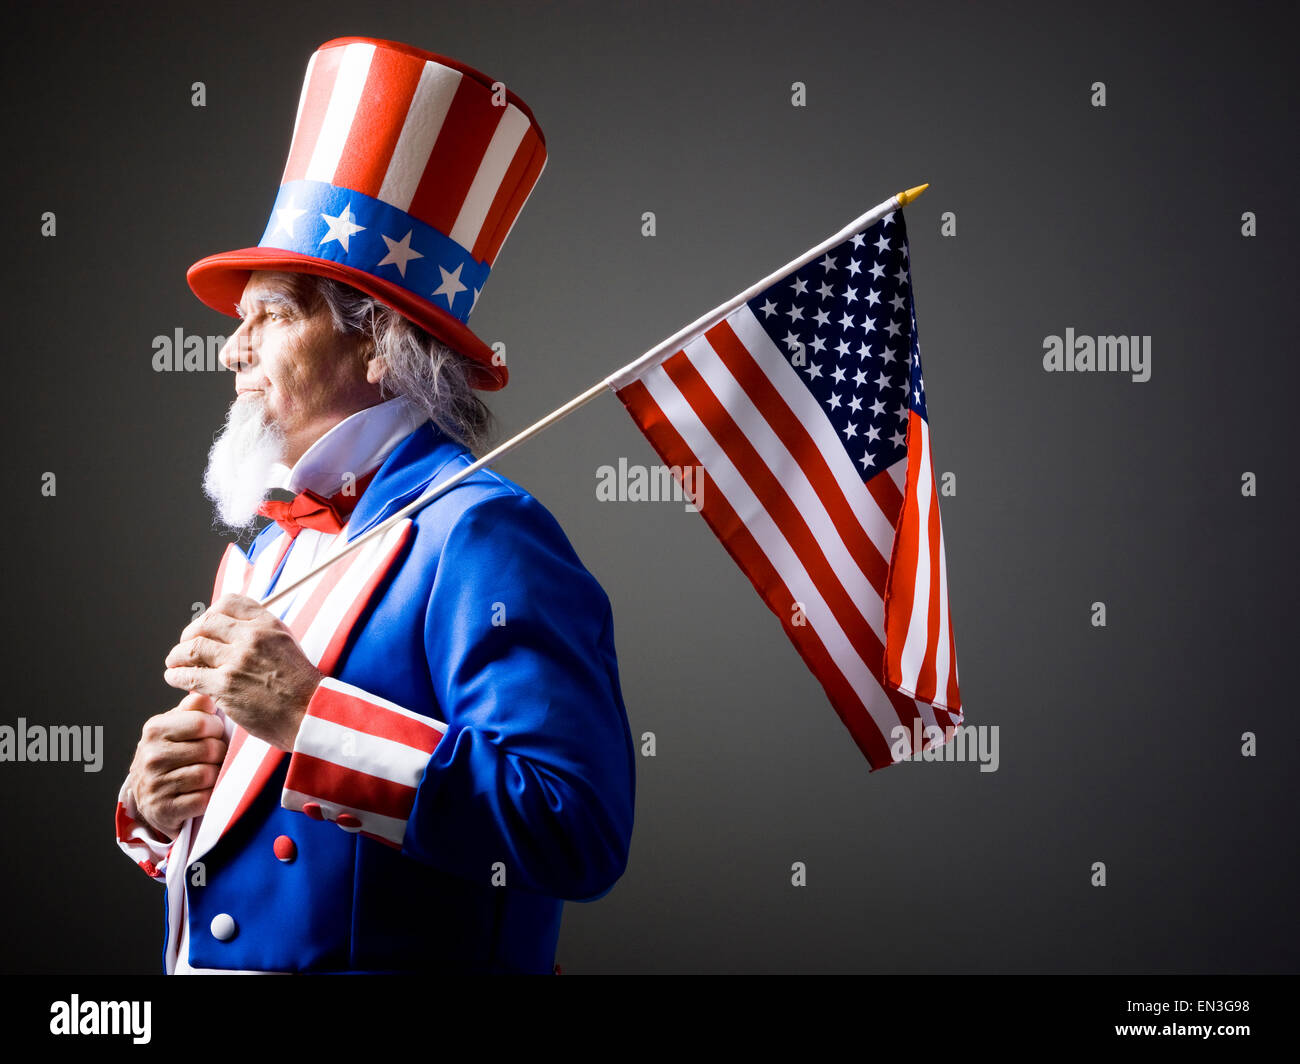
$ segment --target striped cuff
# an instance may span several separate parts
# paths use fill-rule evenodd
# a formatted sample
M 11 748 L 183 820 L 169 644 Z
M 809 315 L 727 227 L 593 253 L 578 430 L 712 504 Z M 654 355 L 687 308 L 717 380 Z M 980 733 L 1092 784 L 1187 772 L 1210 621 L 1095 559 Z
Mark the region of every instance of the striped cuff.
M 430 757 L 445 732 L 446 726 L 344 682 L 324 677 L 308 705 L 291 754 L 281 801 L 283 808 L 302 812 L 315 819 L 332 821 L 348 832 L 360 833 L 400 849 L 417 790 Z
M 144 871 L 154 879 L 161 880 L 165 879 L 166 860 L 171 848 L 171 842 L 157 839 L 146 827 L 137 821 L 138 812 L 125 779 L 119 791 L 115 818 L 116 836 L 119 847 Z

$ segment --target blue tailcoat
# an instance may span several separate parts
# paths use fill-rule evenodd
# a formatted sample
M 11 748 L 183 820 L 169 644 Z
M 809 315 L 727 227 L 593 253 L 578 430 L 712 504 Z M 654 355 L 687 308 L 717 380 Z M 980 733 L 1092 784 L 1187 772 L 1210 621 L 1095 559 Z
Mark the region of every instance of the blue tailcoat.
M 448 724 L 423 773 L 400 850 L 280 806 L 288 755 L 251 806 L 203 857 L 205 884 L 185 887 L 193 967 L 313 972 L 430 971 L 551 973 L 564 900 L 594 899 L 608 891 L 626 868 L 634 808 L 634 750 L 618 681 L 611 610 L 604 591 L 579 560 L 554 518 L 531 496 L 499 475 L 483 469 L 418 512 L 406 550 L 391 566 L 354 627 L 334 675 L 343 682 Z M 428 422 L 396 446 L 359 500 L 347 530 L 352 539 L 473 459 Z M 239 932 L 225 942 L 212 936 L 210 921 L 221 912 L 233 916 Z M 298 857 L 287 865 L 276 858 L 272 842 L 281 835 L 294 840 Z M 254 562 L 279 534 L 273 524 L 256 539 L 249 556 Z

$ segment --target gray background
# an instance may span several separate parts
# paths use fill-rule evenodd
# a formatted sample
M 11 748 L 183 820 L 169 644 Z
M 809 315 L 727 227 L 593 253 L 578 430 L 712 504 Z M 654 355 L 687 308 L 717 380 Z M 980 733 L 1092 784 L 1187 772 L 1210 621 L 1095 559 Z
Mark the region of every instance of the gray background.
M 43 6 L 9 21 L 4 39 L 7 542 L 1 723 L 105 724 L 106 766 L 0 764 L 6 866 L 0 968 L 21 971 L 158 971 L 162 896 L 114 847 L 111 807 L 144 718 L 175 703 L 161 664 L 195 600 L 206 600 L 222 545 L 198 486 L 207 448 L 232 394 L 229 376 L 151 371 L 155 334 L 228 332 L 232 324 L 192 298 L 183 271 L 201 255 L 257 242 L 275 195 L 306 61 L 319 42 L 348 33 L 392 38 L 457 57 L 504 80 L 536 110 L 551 156 L 472 319 L 480 336 L 507 343 L 512 383 L 491 400 L 504 433 L 523 426 L 904 186 L 933 183 L 907 217 L 937 470 L 957 473 L 958 495 L 942 500 L 953 616 L 968 723 L 1000 726 L 1001 770 L 980 774 L 974 764 L 903 764 L 872 774 L 810 673 L 701 519 L 671 504 L 597 502 L 598 465 L 658 461 L 615 398 L 603 398 L 499 465 L 551 508 L 613 600 L 624 690 L 634 735 L 656 732 L 658 757 L 639 760 L 637 815 L 629 871 L 605 900 L 567 906 L 558 958 L 567 971 L 1238 972 L 1297 970 L 1293 657 L 1294 399 L 1294 29 L 1266 6 L 1090 4 L 1070 12 L 1028 4 L 313 4 Z M 1042 337 L 1065 330 L 1152 335 L 1152 380 L 1042 372 Z M 43 210 L 58 212 L 57 238 L 39 236 Z M 1241 732 L 1258 733 L 1259 756 L 1240 757 Z M 1259 475 L 1259 497 L 1241 498 L 1242 471 Z M 1091 862 L 1107 862 L 1109 886 L 1090 887 Z M 1258 212 L 1259 236 L 1239 235 L 1244 210 Z M 1108 627 L 1089 625 L 1092 601 L 1107 602 Z M 657 212 L 658 237 L 639 236 L 644 210 Z M 1106 82 L 1108 107 L 1089 106 L 1091 83 Z M 45 470 L 58 473 L 58 497 L 40 497 Z M 808 107 L 790 107 L 794 80 L 807 83 Z M 207 108 L 189 105 L 194 80 L 207 83 Z M 808 886 L 790 885 L 793 861 L 807 862 Z M 957 237 L 939 236 L 944 211 L 956 212 Z

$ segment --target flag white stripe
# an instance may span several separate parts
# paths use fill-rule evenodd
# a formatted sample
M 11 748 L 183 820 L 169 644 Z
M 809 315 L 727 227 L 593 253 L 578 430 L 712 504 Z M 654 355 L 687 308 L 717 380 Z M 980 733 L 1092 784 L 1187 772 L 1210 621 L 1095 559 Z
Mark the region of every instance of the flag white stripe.
M 724 495 L 792 595 L 805 606 L 805 616 L 834 663 L 863 704 L 881 734 L 888 737 L 900 721 L 878 681 L 836 621 L 798 557 L 753 492 L 660 365 L 640 378 L 650 394 L 706 470 L 714 487 Z
M 251 567 L 246 555 L 234 544 L 229 544 L 222 571 L 222 586 L 217 590 L 218 597 L 243 593 L 245 581 Z
M 313 53 L 309 60 L 296 112 L 291 141 L 291 147 L 296 141 L 301 122 L 301 118 L 308 96 L 315 64 L 319 53 Z
M 927 650 L 930 582 L 930 558 L 928 531 L 932 489 L 927 423 L 918 416 L 916 422 L 919 429 L 920 455 L 913 456 L 918 465 L 916 499 L 918 518 L 918 532 L 916 549 L 914 594 L 908 627 L 900 661 L 900 679 L 904 689 L 915 692 Z
M 529 128 L 529 121 L 515 105 L 509 103 L 495 130 L 449 235 L 452 239 L 466 249 L 473 249 L 496 194 L 521 142 Z
M 862 570 L 861 565 L 842 538 L 840 531 L 799 462 L 794 458 L 713 349 L 706 337 L 701 336 L 684 348 L 686 355 L 783 489 L 809 529 L 858 613 L 884 643 L 883 601 Z
M 408 209 L 423 176 L 435 143 L 462 78 L 460 72 L 431 61 L 425 64 L 378 195 L 379 199 L 404 211 Z
M 371 44 L 354 43 L 345 46 L 320 131 L 304 176 L 309 180 L 331 183 L 351 129 L 364 88 L 375 46 Z
M 889 560 L 893 542 L 893 525 L 885 517 L 864 483 L 859 469 L 850 458 L 839 436 L 815 398 L 765 331 L 749 307 L 744 305 L 727 319 L 737 336 L 797 418 L 805 427 L 829 468 L 859 523 L 884 559 Z
M 414 789 L 418 784 L 429 762 L 430 752 L 397 741 L 348 727 L 331 721 L 308 715 L 303 718 L 294 746 L 294 751 L 339 766 L 348 771 L 360 772 Z
M 287 533 L 281 532 L 261 552 L 253 566 L 253 570 L 246 593 L 251 597 L 263 598 L 274 573 L 275 566 L 285 545 Z
M 183 923 L 186 917 L 186 902 L 185 891 L 188 862 L 185 857 L 189 853 L 196 826 L 201 827 L 203 816 L 185 821 L 173 845 L 174 860 L 170 859 L 165 874 L 165 890 L 168 928 L 164 963 L 165 973 L 170 974 L 175 970 L 180 950 L 181 938 L 185 930 Z

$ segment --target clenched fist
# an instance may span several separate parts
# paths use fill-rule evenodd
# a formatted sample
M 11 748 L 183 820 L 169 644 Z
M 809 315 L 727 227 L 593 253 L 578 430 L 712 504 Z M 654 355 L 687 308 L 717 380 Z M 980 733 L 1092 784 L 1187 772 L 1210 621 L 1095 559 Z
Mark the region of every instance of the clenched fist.
M 203 813 L 206 809 L 226 751 L 224 726 L 209 698 L 198 692 L 186 696 L 175 708 L 146 720 L 128 775 L 128 787 L 134 797 L 138 818 L 157 835 L 174 840 L 186 820 Z
M 167 654 L 164 680 L 175 688 L 207 694 L 229 717 L 249 733 L 282 750 L 291 751 L 308 704 L 323 677 L 305 655 L 289 628 L 275 615 L 247 596 L 229 595 L 222 598 L 182 630 L 180 642 Z

